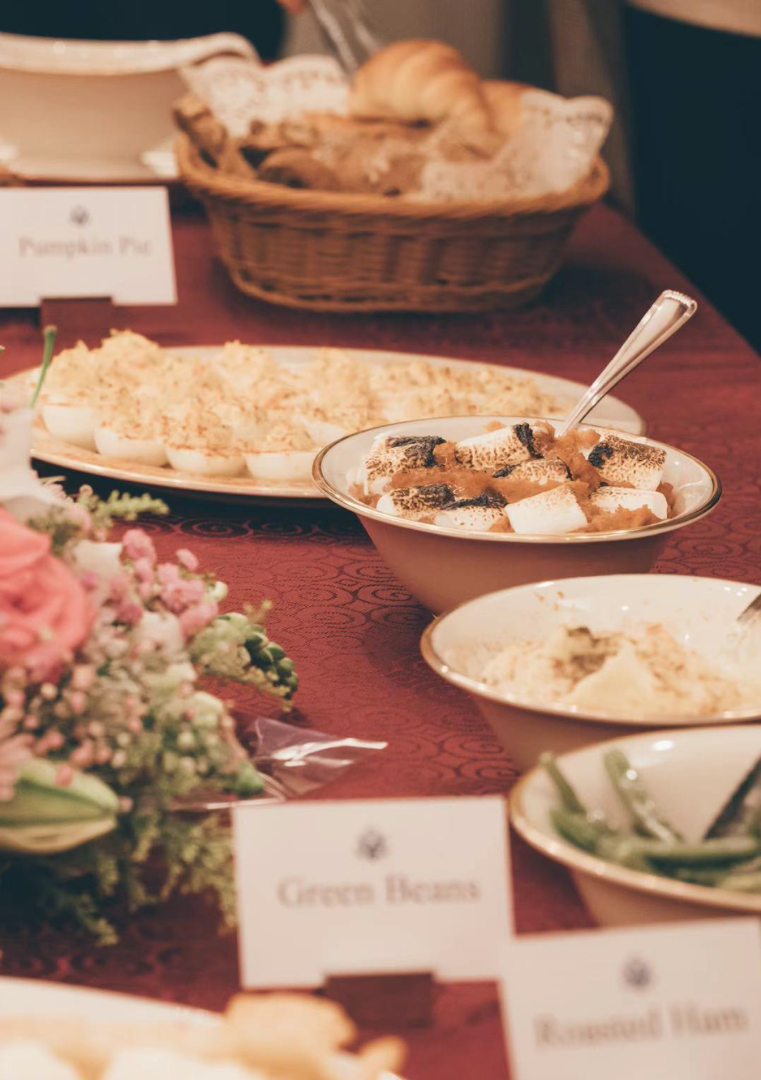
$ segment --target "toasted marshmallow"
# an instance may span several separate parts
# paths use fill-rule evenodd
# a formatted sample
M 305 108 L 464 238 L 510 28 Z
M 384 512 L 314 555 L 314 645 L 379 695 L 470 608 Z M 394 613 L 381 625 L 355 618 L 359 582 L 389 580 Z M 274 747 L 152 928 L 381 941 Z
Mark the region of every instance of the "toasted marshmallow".
M 553 535 L 574 532 L 586 527 L 587 519 L 570 485 L 563 485 L 508 505 L 503 509 L 515 534 Z
M 494 473 L 494 478 L 507 478 L 530 481 L 539 484 L 545 484 L 551 482 L 570 480 L 570 473 L 564 462 L 558 458 L 549 459 L 532 459 L 516 465 L 509 465 Z
M 437 514 L 434 519 L 434 523 L 443 527 L 454 527 L 472 531 L 487 531 L 498 522 L 504 520 L 504 512 L 505 500 L 496 495 L 488 493 L 471 499 L 459 500 Z
M 612 512 L 620 508 L 634 510 L 645 507 L 651 511 L 654 516 L 661 520 L 665 520 L 668 516 L 668 505 L 664 495 L 657 491 L 643 490 L 637 490 L 630 488 L 603 487 L 590 494 L 590 503 L 600 509 Z
M 99 454 L 116 459 L 136 462 L 142 464 L 157 467 L 165 466 L 168 461 L 166 448 L 162 440 L 137 438 L 125 436 L 110 428 L 103 426 L 95 427 L 94 435 L 95 445 Z
M 640 490 L 656 490 L 662 481 L 666 457 L 666 451 L 648 444 L 631 442 L 614 435 L 606 435 L 604 439 L 594 446 L 588 454 L 588 460 L 600 473 L 605 481 L 612 485 L 625 481 Z
M 434 515 L 439 510 L 452 504 L 455 500 L 451 488 L 442 483 L 406 488 L 395 488 L 381 496 L 376 507 L 381 512 L 397 517 L 415 520 Z
M 455 456 L 460 463 L 475 469 L 493 471 L 509 465 L 523 462 L 538 456 L 533 443 L 533 435 L 531 425 L 526 423 L 503 427 L 491 432 L 462 440 L 455 445 Z
M 312 450 L 302 451 L 263 452 L 245 454 L 245 461 L 246 467 L 252 478 L 273 481 L 308 481 L 311 477 L 313 463 L 317 450 Z
M 382 494 L 390 488 L 392 478 L 395 473 L 405 470 L 433 467 L 436 463 L 434 453 L 435 447 L 442 444 L 446 441 L 438 436 L 398 436 L 380 435 L 374 440 L 369 453 L 360 467 L 359 480 L 366 495 L 375 495 Z

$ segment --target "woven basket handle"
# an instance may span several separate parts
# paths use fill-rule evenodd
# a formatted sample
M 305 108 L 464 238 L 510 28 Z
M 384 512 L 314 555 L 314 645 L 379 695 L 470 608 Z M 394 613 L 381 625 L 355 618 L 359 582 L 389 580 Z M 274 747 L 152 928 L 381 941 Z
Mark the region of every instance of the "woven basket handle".
M 365 6 L 364 0 L 309 0 L 310 6 L 314 14 L 324 40 L 331 52 L 347 75 L 351 77 L 366 60 L 381 48 L 383 43 L 371 26 Z

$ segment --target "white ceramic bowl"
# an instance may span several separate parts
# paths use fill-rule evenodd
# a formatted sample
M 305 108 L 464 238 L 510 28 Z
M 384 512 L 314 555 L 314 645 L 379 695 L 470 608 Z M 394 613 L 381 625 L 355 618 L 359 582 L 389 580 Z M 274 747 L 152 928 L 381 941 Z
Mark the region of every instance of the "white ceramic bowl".
M 749 768 L 761 754 L 761 726 L 672 730 L 630 736 L 581 749 L 558 758 L 560 767 L 588 809 L 601 809 L 619 822 L 624 818 L 603 766 L 602 755 L 608 748 L 621 747 L 668 819 L 689 841 L 701 838 Z M 689 884 L 617 866 L 577 849 L 558 836 L 550 820 L 550 810 L 559 804 L 554 786 L 542 769 L 536 768 L 520 780 L 509 797 L 512 826 L 529 844 L 551 859 L 569 868 L 579 891 L 592 917 L 602 926 L 631 926 L 678 920 L 744 914 L 761 915 L 761 896 Z
M 543 640 L 562 623 L 582 623 L 594 631 L 616 630 L 645 622 L 662 624 L 681 644 L 713 659 L 738 615 L 761 591 L 760 587 L 717 579 L 655 574 L 584 577 L 532 584 L 485 595 L 464 604 L 438 618 L 426 628 L 420 643 L 425 660 L 442 678 L 470 694 L 490 724 L 508 756 L 521 771 L 533 767 L 542 751 L 550 750 L 558 754 L 616 736 L 668 726 L 703 726 L 761 719 L 761 697 L 755 707 L 698 718 L 673 715 L 636 721 L 571 706 L 538 705 L 514 695 L 499 693 L 464 670 L 463 651 L 483 645 L 533 639 Z
M 174 130 L 170 107 L 186 89 L 178 69 L 226 52 L 253 58 L 256 54 L 249 41 L 236 34 L 218 34 L 189 40 L 133 42 L 66 41 L 0 33 L 0 99 L 5 103 L 0 113 L 0 158 L 24 176 L 99 180 L 140 178 L 151 173 L 144 163 L 146 156 L 167 146 L 167 162 L 171 162 L 171 142 Z
M 378 434 L 411 435 L 435 434 L 456 441 L 485 432 L 490 423 L 514 424 L 538 418 L 491 416 L 471 416 L 406 422 L 378 427 L 342 438 L 324 449 L 315 460 L 313 475 L 317 487 L 335 503 L 356 513 L 390 569 L 421 603 L 434 612 L 444 611 L 466 600 L 502 588 L 548 579 L 607 573 L 638 573 L 650 570 L 668 533 L 703 517 L 713 509 L 721 496 L 721 485 L 712 470 L 687 453 L 643 437 L 625 436 L 631 440 L 660 447 L 667 452 L 664 478 L 677 492 L 676 517 L 635 530 L 555 536 L 463 531 L 394 517 L 369 507 L 350 493 L 351 479 Z M 609 430 L 595 425 L 594 430 L 605 432 Z

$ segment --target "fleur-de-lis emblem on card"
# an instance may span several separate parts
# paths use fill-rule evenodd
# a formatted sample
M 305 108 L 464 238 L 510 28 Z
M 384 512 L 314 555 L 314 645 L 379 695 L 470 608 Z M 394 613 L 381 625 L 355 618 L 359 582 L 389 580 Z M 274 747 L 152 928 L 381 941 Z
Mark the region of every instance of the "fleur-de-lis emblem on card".
M 385 857 L 388 853 L 388 844 L 385 837 L 373 828 L 369 828 L 360 835 L 357 845 L 357 853 L 359 857 L 374 861 Z
M 86 207 L 80 205 L 76 205 L 72 209 L 69 216 L 71 223 L 82 227 L 89 223 L 91 217 L 90 213 Z
M 654 977 L 652 970 L 646 962 L 638 957 L 633 957 L 625 963 L 623 970 L 623 980 L 626 985 L 636 990 L 642 990 L 647 988 L 652 984 Z

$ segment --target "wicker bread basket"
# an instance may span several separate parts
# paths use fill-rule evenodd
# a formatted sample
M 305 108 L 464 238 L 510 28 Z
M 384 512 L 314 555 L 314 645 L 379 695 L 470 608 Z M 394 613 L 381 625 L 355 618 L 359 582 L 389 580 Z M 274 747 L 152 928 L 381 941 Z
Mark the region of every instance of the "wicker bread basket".
M 384 196 L 300 190 L 225 173 L 207 165 L 187 136 L 181 135 L 176 146 L 180 175 L 207 209 L 218 251 L 237 287 L 247 294 L 276 304 L 323 311 L 366 311 L 469 312 L 517 307 L 536 297 L 559 267 L 565 243 L 578 217 L 606 192 L 609 180 L 606 164 L 598 158 L 589 174 L 566 193 L 542 198 L 504 203 L 426 203 L 397 201 Z

